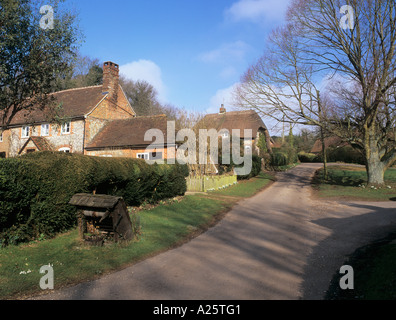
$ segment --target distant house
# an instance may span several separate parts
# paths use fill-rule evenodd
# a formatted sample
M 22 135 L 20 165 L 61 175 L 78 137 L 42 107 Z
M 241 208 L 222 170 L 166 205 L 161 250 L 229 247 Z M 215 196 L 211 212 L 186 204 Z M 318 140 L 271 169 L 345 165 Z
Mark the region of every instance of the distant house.
M 219 113 L 207 114 L 203 119 L 199 121 L 195 127 L 197 130 L 204 129 L 208 130 L 215 129 L 217 132 L 219 139 L 226 138 L 231 138 L 233 134 L 233 130 L 236 130 L 236 134 L 239 135 L 245 154 L 260 154 L 260 146 L 259 141 L 261 136 L 265 139 L 267 152 L 271 153 L 274 144 L 267 128 L 260 116 L 253 110 L 235 111 L 227 112 L 227 111 L 223 104 L 220 109 Z M 207 166 L 197 166 L 189 169 L 194 174 L 218 174 L 218 167 L 213 159 L 209 157 Z M 245 135 L 245 130 L 251 131 L 251 135 L 247 132 L 248 136 Z
M 164 117 L 137 117 L 124 92 L 119 83 L 119 66 L 112 62 L 105 62 L 103 66 L 103 85 L 73 89 L 57 92 L 51 95 L 54 99 L 57 122 L 54 118 L 54 108 L 44 108 L 44 110 L 21 111 L 13 119 L 8 129 L 0 133 L 0 157 L 14 157 L 26 153 L 49 150 L 64 152 L 103 156 L 146 158 L 142 148 L 152 142 L 142 143 L 141 139 L 144 135 L 146 129 L 152 128 L 163 127 Z M 165 149 L 154 151 L 148 156 L 167 157 L 167 144 Z
M 334 136 L 333 137 L 329 137 L 324 139 L 325 147 L 326 149 L 330 147 L 339 148 L 349 145 L 347 142 L 343 141 L 340 137 Z M 319 139 L 315 141 L 314 145 L 311 150 L 311 153 L 315 154 L 319 154 L 322 153 L 322 141 L 323 140 Z
M 220 109 L 219 113 L 211 114 L 206 115 L 197 125 L 198 128 L 215 129 L 219 132 L 219 136 L 227 137 L 228 135 L 232 135 L 232 130 L 238 130 L 240 138 L 244 140 L 244 144 L 245 152 L 254 153 L 260 153 L 258 142 L 261 134 L 265 137 L 268 151 L 271 151 L 274 144 L 273 140 L 270 137 L 269 131 L 261 118 L 256 111 L 252 110 L 235 111 L 227 112 L 227 111 L 223 104 Z M 252 132 L 252 136 L 245 140 L 245 131 L 250 129 Z

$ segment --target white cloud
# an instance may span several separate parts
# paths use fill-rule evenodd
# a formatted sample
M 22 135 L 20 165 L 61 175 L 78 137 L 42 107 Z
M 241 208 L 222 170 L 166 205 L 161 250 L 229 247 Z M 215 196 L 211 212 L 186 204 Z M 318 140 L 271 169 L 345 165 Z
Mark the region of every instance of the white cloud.
M 206 113 L 218 113 L 222 104 L 224 104 L 225 108 L 229 110 L 232 107 L 233 103 L 233 95 L 234 91 L 239 84 L 240 83 L 236 83 L 230 86 L 230 87 L 218 90 L 214 96 L 210 99 L 209 107 L 206 111 Z
M 160 67 L 153 62 L 149 60 L 137 60 L 139 61 L 134 61 L 121 66 L 120 67 L 120 73 L 128 79 L 135 81 L 140 80 L 144 80 L 151 84 L 158 92 L 158 97 L 161 102 L 166 102 L 167 94 L 167 90 L 165 85 L 162 79 L 162 73 Z
M 256 23 L 261 22 L 271 22 L 283 20 L 288 6 L 291 0 L 239 0 L 226 10 L 225 14 L 226 18 L 230 19 L 233 21 L 237 22 L 245 20 L 251 21 Z
M 215 49 L 211 51 L 206 52 L 198 56 L 200 60 L 206 63 L 216 63 L 220 62 L 225 63 L 229 63 L 234 61 L 238 61 L 242 60 L 245 56 L 248 50 L 250 50 L 250 46 L 242 41 L 235 41 L 237 42 L 226 43 Z

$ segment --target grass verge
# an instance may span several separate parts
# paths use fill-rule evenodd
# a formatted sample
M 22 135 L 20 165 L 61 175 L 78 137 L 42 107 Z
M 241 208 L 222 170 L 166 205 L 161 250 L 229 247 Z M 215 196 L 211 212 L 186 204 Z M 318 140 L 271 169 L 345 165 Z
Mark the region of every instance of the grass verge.
M 387 170 L 385 174 L 385 187 L 377 188 L 366 187 L 367 181 L 366 171 L 364 167 L 360 166 L 340 165 L 328 167 L 329 177 L 326 182 L 323 178 L 323 168 L 317 171 L 313 179 L 313 186 L 315 191 L 315 195 L 319 198 L 333 198 L 345 200 L 356 200 L 379 201 L 387 201 L 391 200 L 396 201 L 396 169 L 392 168 Z
M 371 244 L 358 249 L 351 256 L 344 264 L 352 266 L 354 270 L 354 290 L 341 290 L 339 284 L 340 279 L 342 275 L 336 274 L 333 278 L 329 289 L 326 294 L 326 300 L 396 300 L 396 232 L 387 237 Z
M 103 247 L 95 247 L 86 245 L 79 239 L 77 230 L 60 235 L 56 238 L 19 246 L 11 246 L 0 249 L 0 299 L 9 299 L 24 298 L 42 292 L 39 286 L 40 279 L 43 275 L 39 273 L 41 266 L 51 264 L 54 269 L 54 275 L 55 289 L 94 279 L 106 274 L 129 266 L 149 257 L 181 245 L 215 225 L 239 200 L 252 196 L 267 186 L 274 180 L 271 176 L 262 173 L 257 177 L 240 183 L 227 189 L 207 194 L 201 194 L 186 196 L 179 201 L 161 205 L 151 209 L 138 212 L 142 228 L 142 233 L 139 240 L 128 244 L 113 244 Z

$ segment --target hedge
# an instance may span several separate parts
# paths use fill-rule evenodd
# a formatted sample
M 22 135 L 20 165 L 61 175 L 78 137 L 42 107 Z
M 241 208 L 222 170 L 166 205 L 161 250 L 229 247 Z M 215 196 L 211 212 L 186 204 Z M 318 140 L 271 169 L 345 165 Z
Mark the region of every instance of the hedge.
M 307 153 L 303 151 L 298 153 L 298 158 L 300 162 L 304 163 L 321 162 L 321 161 L 320 157 L 316 154 L 311 153 Z
M 329 147 L 327 150 L 327 162 L 340 162 L 358 164 L 365 165 L 365 159 L 363 154 L 357 150 L 350 146 L 345 146 L 341 147 Z M 300 162 L 323 162 L 323 157 L 321 153 L 316 155 L 316 154 L 301 152 L 298 155 Z
M 277 148 L 273 148 L 273 152 L 271 155 L 271 161 L 270 159 L 271 166 L 276 167 L 284 166 L 296 163 L 298 160 L 297 152 L 296 152 L 295 148 L 288 146 L 283 146 L 285 147 Z
M 169 165 L 147 164 L 144 160 L 121 158 L 102 158 L 54 152 L 40 152 L 0 161 L 0 246 L 29 241 L 43 236 L 50 237 L 73 228 L 76 224 L 76 208 L 67 204 L 75 193 L 92 193 L 122 196 L 126 202 L 128 206 L 137 206 L 145 202 L 156 202 L 162 199 L 182 195 L 186 192 L 186 184 L 185 177 L 189 175 L 187 166 L 177 164 Z

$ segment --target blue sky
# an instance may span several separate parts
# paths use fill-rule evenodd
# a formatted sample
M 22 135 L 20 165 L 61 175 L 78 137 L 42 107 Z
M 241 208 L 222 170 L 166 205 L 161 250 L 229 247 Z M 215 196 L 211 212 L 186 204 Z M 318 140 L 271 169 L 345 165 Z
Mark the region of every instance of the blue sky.
M 78 13 L 80 27 L 85 36 L 85 40 L 80 50 L 82 54 L 104 61 L 110 60 L 120 65 L 121 73 L 132 80 L 143 79 L 151 83 L 158 91 L 161 102 L 194 111 L 205 112 L 216 112 L 223 102 L 228 105 L 231 90 L 249 66 L 259 58 L 265 48 L 267 36 L 273 28 L 283 23 L 287 6 L 290 0 L 144 0 L 115 0 L 111 1 L 97 0 L 68 0 Z

